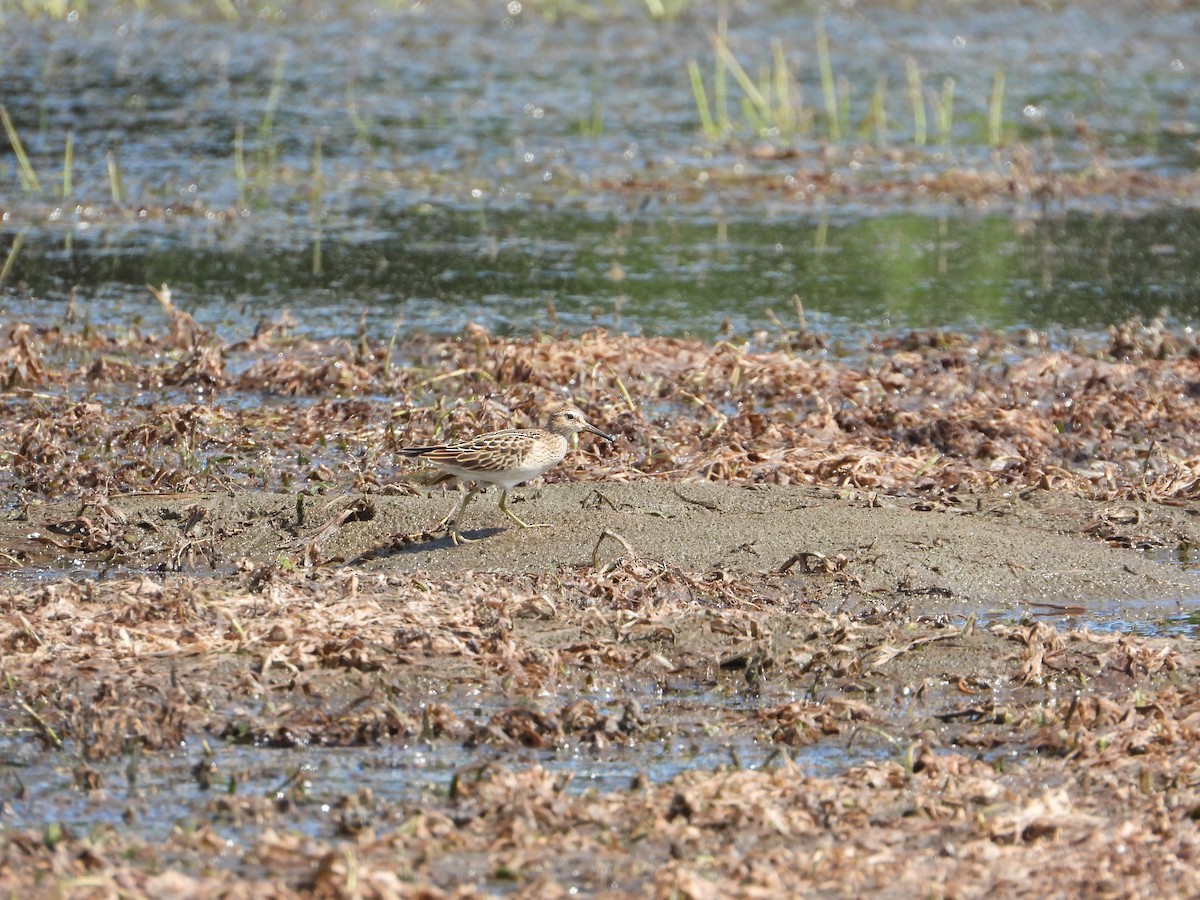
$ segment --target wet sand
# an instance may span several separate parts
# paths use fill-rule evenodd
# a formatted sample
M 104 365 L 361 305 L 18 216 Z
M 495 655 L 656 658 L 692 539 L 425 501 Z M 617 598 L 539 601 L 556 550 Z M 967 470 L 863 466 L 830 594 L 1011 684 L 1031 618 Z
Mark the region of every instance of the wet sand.
M 230 570 L 240 561 L 253 566 L 314 555 L 325 567 L 346 564 L 366 573 L 548 573 L 564 567 L 593 567 L 627 556 L 695 572 L 778 574 L 801 594 L 835 571 L 843 576 L 837 585 L 820 589 L 823 597 L 851 610 L 865 598 L 905 601 L 915 615 L 989 613 L 1069 607 L 1080 613 L 1127 600 L 1160 601 L 1168 612 L 1200 589 L 1200 576 L 1172 562 L 1099 539 L 1134 523 L 1141 542 L 1170 547 L 1192 534 L 1200 504 L 1169 506 L 1128 501 L 1103 503 L 1039 490 L 968 493 L 944 502 L 820 488 L 600 481 L 583 484 L 540 484 L 514 490 L 510 506 L 527 522 L 549 523 L 551 527 L 520 530 L 498 510 L 494 488 L 475 500 L 463 521 L 464 534 L 473 541 L 455 547 L 436 526 L 462 498 L 458 490 L 418 489 L 416 496 L 354 494 L 311 497 L 249 493 L 112 497 L 109 502 L 132 530 L 152 535 L 135 551 L 96 554 L 93 562 L 109 559 L 131 569 L 153 569 L 168 549 L 188 542 L 196 547 L 196 572 Z M 0 523 L 0 536 L 8 546 L 28 545 L 30 533 L 53 534 L 46 523 L 72 521 L 81 504 L 39 506 L 29 521 Z M 304 524 L 297 523 L 297 500 L 302 501 Z

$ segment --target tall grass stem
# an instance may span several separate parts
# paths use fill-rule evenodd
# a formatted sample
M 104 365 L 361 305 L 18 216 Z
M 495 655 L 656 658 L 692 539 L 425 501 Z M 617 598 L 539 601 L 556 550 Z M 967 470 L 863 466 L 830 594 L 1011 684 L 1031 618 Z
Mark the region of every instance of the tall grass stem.
M 25 241 L 26 232 L 23 230 L 16 234 L 11 248 L 5 259 L 2 267 L 0 267 L 0 286 L 4 285 L 10 276 L 13 268 Z
M 742 90 L 748 103 L 753 107 L 759 120 L 769 121 L 771 117 L 770 105 L 760 89 L 745 71 L 723 39 L 718 35 L 714 35 L 713 40 L 717 53 L 725 67 L 733 76 Z
M 115 152 L 111 150 L 106 153 L 106 159 L 109 181 L 111 198 L 114 205 L 118 205 L 122 202 L 123 190 L 122 181 Z
M 714 83 L 714 106 L 716 122 L 721 133 L 728 134 L 730 130 L 730 121 L 728 111 L 728 89 L 726 69 L 719 59 L 715 62 Z M 728 44 L 728 15 L 727 0 L 720 0 L 718 7 L 717 35 L 722 44 Z
M 233 145 L 234 157 L 235 178 L 237 187 L 237 202 L 239 211 L 246 209 L 248 180 L 245 164 L 244 149 L 244 126 L 239 122 L 235 128 L 235 132 Z
M 73 166 L 74 146 L 73 131 L 68 131 L 64 150 L 64 154 L 62 178 L 62 195 L 64 200 L 69 199 L 72 193 L 73 183 Z
M 838 103 L 836 82 L 834 78 L 828 40 L 823 17 L 818 17 L 816 23 L 816 38 L 819 68 L 828 124 L 829 136 L 833 142 L 841 141 L 841 119 L 838 112 Z
M 701 120 L 701 125 L 706 137 L 710 140 L 715 140 L 721 135 L 712 115 L 699 66 L 694 59 L 688 59 L 688 69 L 697 110 Z
M 914 59 L 909 57 L 906 64 L 909 96 L 912 107 L 913 123 L 913 141 L 918 146 L 924 146 L 927 141 L 927 123 L 921 72 L 918 65 Z
M 1001 145 L 1002 133 L 1002 114 L 1005 89 L 1005 73 L 998 69 L 994 74 L 989 106 L 989 127 L 988 134 L 989 146 L 994 149 Z
M 0 103 L 0 119 L 13 152 L 17 159 L 19 178 L 23 189 L 26 193 L 41 193 L 40 182 L 31 164 L 27 153 L 8 112 L 6 107 Z
M 941 95 L 931 94 L 931 98 L 935 109 L 935 117 L 938 131 L 939 141 L 942 145 L 950 145 L 952 138 L 954 95 L 956 83 L 952 77 L 946 77 L 943 82 Z

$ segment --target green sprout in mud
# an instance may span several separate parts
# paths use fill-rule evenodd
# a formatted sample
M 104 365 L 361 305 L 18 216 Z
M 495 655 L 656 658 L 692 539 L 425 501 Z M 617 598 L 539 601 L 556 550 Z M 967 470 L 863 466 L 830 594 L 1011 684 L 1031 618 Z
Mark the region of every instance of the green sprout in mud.
M 93 13 L 92 3 L 87 0 L 0 0 L 0 22 L 6 13 L 17 12 L 29 17 L 43 17 L 54 20 L 75 21 Z M 151 0 L 130 0 L 123 2 L 118 0 L 98 6 L 100 12 L 133 11 L 146 11 L 152 7 Z M 219 15 L 228 21 L 236 21 L 241 17 L 234 0 L 211 0 L 211 4 Z M 197 13 L 202 12 L 209 4 L 194 4 L 194 8 Z
M 43 16 L 51 19 L 64 20 L 71 14 L 84 15 L 89 11 L 90 5 L 86 0 L 8 0 L 0 5 L 0 13 L 19 11 L 23 14 L 30 17 Z
M 934 109 L 934 115 L 939 141 L 942 145 L 949 145 L 952 140 L 953 109 L 954 103 L 955 80 L 947 76 L 943 81 L 943 87 L 940 94 L 931 90 L 929 96 Z
M 647 12 L 651 18 L 657 21 L 675 21 L 689 6 L 692 0 L 644 0 Z
M 12 245 L 0 268 L 0 287 L 8 282 L 25 241 L 27 237 L 27 230 L 24 229 L 15 235 Z
M 278 158 L 278 145 L 274 138 L 274 120 L 281 100 L 286 57 L 281 53 L 276 62 L 271 83 L 262 119 L 259 125 L 259 170 L 266 170 L 273 167 Z

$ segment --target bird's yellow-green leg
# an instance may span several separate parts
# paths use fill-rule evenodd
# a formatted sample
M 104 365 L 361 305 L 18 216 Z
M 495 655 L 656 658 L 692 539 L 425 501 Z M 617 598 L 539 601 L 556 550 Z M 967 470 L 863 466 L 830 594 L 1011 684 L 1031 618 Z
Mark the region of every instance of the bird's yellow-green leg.
M 507 491 L 502 489 L 499 502 L 499 508 L 503 513 L 523 528 L 533 528 L 552 527 L 551 523 L 539 523 L 533 524 L 527 523 L 520 518 L 514 513 L 508 509 L 506 503 Z
M 465 495 L 463 500 L 448 527 L 448 532 L 453 544 L 457 546 L 461 542 L 473 542 L 478 539 L 471 539 L 462 535 L 459 530 L 459 522 L 465 509 L 468 504 L 478 491 L 478 485 L 472 485 Z

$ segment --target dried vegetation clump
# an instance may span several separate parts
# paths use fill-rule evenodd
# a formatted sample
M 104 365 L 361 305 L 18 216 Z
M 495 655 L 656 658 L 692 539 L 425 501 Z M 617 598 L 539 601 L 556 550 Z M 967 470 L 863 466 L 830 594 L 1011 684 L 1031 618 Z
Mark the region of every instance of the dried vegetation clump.
M 1200 356 L 1192 335 L 1134 321 L 1113 329 L 1106 348 L 1045 348 L 1045 340 L 921 333 L 876 342 L 855 358 L 837 359 L 812 348 L 811 335 L 777 333 L 716 343 L 592 332 L 579 337 L 501 339 L 475 327 L 454 340 L 417 336 L 389 345 L 370 340 L 314 342 L 293 337 L 286 321 L 266 324 L 249 340 L 227 343 L 198 328 L 186 313 L 169 305 L 166 334 L 149 335 L 21 324 L 10 327 L 0 354 L 0 379 L 10 388 L 0 408 L 0 433 L 11 450 L 6 478 L 21 497 L 243 488 L 380 489 L 398 470 L 395 449 L 407 443 L 538 422 L 547 402 L 568 393 L 620 441 L 613 447 L 588 447 L 586 469 L 559 468 L 547 478 L 710 480 L 734 483 L 817 484 L 901 493 L 938 493 L 1002 486 L 1059 490 L 1095 498 L 1176 501 L 1200 496 Z
M 124 809 L 124 827 L 6 829 L 0 836 L 0 885 L 84 883 L 97 893 L 194 895 L 467 896 L 501 889 L 521 895 L 777 896 L 807 892 L 968 895 L 1023 893 L 1136 896 L 1168 883 L 1186 895 L 1200 890 L 1195 861 L 1200 845 L 1200 686 L 1192 643 L 1058 630 L 1044 623 L 977 627 L 833 615 L 800 600 L 782 578 L 649 598 L 635 586 L 649 574 L 625 560 L 607 574 L 583 566 L 551 576 L 366 577 L 350 570 L 250 580 L 134 579 L 55 584 L 0 595 L 0 648 L 8 702 L 0 708 L 0 727 L 61 759 L 62 791 L 7 781 L 9 812 L 110 798 Z M 403 786 L 416 776 L 401 767 L 374 786 L 326 774 L 318 755 L 327 747 L 457 754 L 456 773 L 439 787 Z M 137 769 L 150 754 L 173 760 L 187 824 L 150 839 L 139 828 L 155 796 L 138 787 Z M 269 792 L 238 788 L 253 773 L 235 752 L 240 745 L 307 750 L 304 777 L 283 762 Z M 695 767 L 665 780 L 647 761 L 670 747 L 707 744 L 729 747 L 724 765 Z M 574 774 L 632 755 L 648 766 L 617 790 L 579 789 Z M 814 745 L 869 760 L 822 774 L 804 753 Z M 220 738 L 231 748 L 214 754 L 206 744 Z

